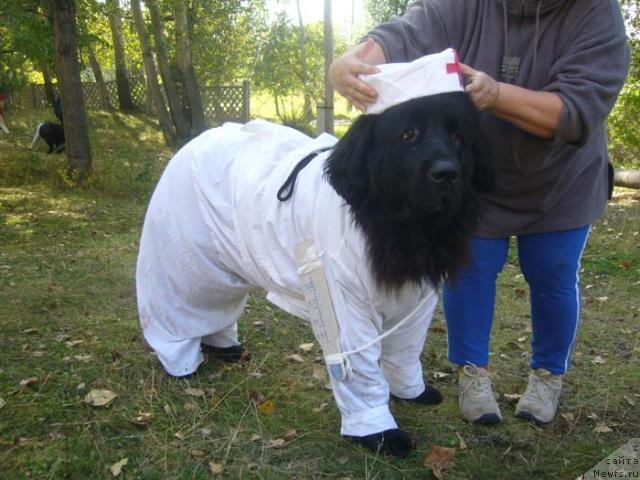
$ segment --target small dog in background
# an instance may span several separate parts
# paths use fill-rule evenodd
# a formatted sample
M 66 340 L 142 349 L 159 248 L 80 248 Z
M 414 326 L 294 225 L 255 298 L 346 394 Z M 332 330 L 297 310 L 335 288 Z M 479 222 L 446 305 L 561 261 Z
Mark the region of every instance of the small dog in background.
M 48 154 L 61 152 L 64 148 L 65 144 L 65 140 L 62 105 L 60 96 L 56 96 L 53 105 L 54 114 L 60 121 L 60 125 L 52 122 L 44 122 L 38 125 L 31 146 L 33 150 L 37 142 L 41 138 L 46 142 L 49 148 Z
M 52 122 L 47 121 L 38 125 L 30 148 L 33 150 L 37 142 L 41 138 L 46 142 L 49 148 L 47 152 L 48 154 L 61 152 L 65 146 L 65 135 L 63 126 Z

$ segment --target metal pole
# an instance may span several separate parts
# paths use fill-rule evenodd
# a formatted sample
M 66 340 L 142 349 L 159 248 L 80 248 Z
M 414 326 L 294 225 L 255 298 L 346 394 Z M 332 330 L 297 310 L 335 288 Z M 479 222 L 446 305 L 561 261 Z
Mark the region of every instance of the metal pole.
M 324 106 L 325 114 L 324 131 L 331 134 L 334 134 L 334 100 L 333 89 L 329 81 L 329 69 L 333 59 L 333 40 L 332 17 L 332 0 L 325 0 L 324 5 L 324 53 L 325 57 L 324 62 L 325 83 L 324 98 Z

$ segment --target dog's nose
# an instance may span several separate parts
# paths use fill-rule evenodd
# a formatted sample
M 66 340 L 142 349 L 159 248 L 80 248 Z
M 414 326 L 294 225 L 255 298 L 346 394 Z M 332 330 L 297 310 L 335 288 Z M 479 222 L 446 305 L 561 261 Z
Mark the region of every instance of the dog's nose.
M 452 183 L 460 179 L 461 174 L 459 166 L 453 162 L 448 160 L 437 160 L 431 167 L 428 172 L 429 178 L 435 183 Z

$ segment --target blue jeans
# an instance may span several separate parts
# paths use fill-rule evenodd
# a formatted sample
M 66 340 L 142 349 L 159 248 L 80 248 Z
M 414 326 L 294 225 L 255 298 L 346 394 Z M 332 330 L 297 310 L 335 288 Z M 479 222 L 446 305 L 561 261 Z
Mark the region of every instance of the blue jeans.
M 532 348 L 531 369 L 544 368 L 555 374 L 562 374 L 567 371 L 579 324 L 581 299 L 579 278 L 580 262 L 590 229 L 589 225 L 577 229 L 538 234 L 522 235 L 517 237 L 520 268 L 530 288 L 532 328 Z M 449 360 L 456 364 L 463 365 L 470 362 L 482 366 L 489 364 L 489 343 L 494 312 L 497 276 L 506 261 L 510 238 L 490 239 L 475 237 L 472 242 L 470 263 L 454 282 L 446 282 L 444 290 L 444 307 L 448 330 Z

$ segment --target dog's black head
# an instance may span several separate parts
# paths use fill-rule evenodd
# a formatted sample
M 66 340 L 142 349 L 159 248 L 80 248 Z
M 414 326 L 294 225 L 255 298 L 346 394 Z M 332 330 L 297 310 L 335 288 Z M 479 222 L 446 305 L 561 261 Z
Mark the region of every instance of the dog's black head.
M 477 194 L 491 190 L 494 182 L 494 169 L 485 143 L 482 138 L 476 110 L 469 98 L 461 91 L 414 99 L 395 106 L 378 115 L 362 115 L 349 129 L 327 161 L 326 173 L 332 186 L 348 203 L 356 221 L 365 234 L 373 270 L 377 280 L 383 286 L 396 288 L 408 281 L 418 282 L 426 279 L 436 285 L 446 276 L 453 277 L 458 269 L 466 260 L 469 240 L 479 221 Z

